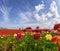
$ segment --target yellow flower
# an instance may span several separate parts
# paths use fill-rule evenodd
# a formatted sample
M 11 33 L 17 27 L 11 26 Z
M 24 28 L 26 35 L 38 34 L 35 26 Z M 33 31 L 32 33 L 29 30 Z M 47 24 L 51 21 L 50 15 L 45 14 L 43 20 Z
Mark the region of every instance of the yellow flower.
M 50 32 L 45 32 L 48 33 Z
M 57 30 L 53 30 L 54 34 L 55 33 L 59 32 Z
M 10 43 L 14 43 L 12 42 L 10 41 Z
M 37 43 L 35 43 L 35 46 L 37 46 Z
M 14 36 L 17 36 L 17 34 L 14 34 Z
M 52 35 L 50 34 L 48 34 L 45 36 L 47 40 L 51 40 L 52 39 Z
M 21 34 L 24 36 L 26 34 Z
M 0 37 L 3 38 L 3 36 Z
M 55 30 L 54 29 L 54 33 L 57 33 L 59 31 Z
M 30 34 L 33 35 L 33 33 Z

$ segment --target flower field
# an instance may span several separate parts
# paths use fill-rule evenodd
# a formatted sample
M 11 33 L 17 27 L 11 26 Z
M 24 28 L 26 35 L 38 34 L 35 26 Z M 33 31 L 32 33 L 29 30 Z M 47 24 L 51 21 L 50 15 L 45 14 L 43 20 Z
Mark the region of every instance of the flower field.
M 0 37 L 0 51 L 60 51 L 60 31 L 56 30 L 47 30 L 49 31 L 44 31 L 36 33 L 37 32 L 28 32 L 30 33 L 25 32 L 12 34 L 1 34 Z

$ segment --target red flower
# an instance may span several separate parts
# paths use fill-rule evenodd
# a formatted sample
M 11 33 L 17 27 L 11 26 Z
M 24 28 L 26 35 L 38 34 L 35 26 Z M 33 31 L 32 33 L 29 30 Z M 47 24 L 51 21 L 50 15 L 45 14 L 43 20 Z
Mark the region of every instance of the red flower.
M 52 38 L 52 42 L 56 44 L 57 42 L 57 36 L 55 36 Z
M 40 38 L 40 34 L 34 34 L 33 37 L 34 35 L 34 39 L 36 39 L 36 40 Z
M 23 38 L 22 37 L 22 34 L 18 33 L 16 38 L 19 39 Z

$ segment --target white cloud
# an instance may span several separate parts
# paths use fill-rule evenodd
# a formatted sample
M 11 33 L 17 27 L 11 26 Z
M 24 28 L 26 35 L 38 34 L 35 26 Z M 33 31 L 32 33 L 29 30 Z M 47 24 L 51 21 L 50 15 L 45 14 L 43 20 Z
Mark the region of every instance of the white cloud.
M 27 12 L 20 12 L 18 13 L 20 21 L 18 21 L 22 23 L 22 22 L 25 23 L 30 21 L 30 22 L 33 21 L 33 18 L 36 19 L 35 21 L 37 21 L 37 22 L 42 22 L 42 19 L 43 21 L 47 20 L 47 18 L 46 19 L 44 14 L 44 18 L 43 15 L 40 16 L 38 13 L 40 10 L 44 9 L 44 7 L 45 5 L 44 5 L 44 1 L 42 1 L 42 4 L 40 4 L 35 6 L 35 10 L 31 12 L 30 11 L 27 11 Z M 32 18 L 32 17 L 34 17 Z
M 35 6 L 35 11 L 34 15 L 35 19 L 39 22 L 43 22 L 47 20 L 46 15 L 45 14 L 39 15 L 38 12 L 42 10 L 43 8 L 44 10 L 44 5 L 45 7 L 44 2 L 45 1 L 40 1 L 43 3 Z
M 56 22 L 54 23 L 60 23 L 60 17 L 59 17 L 52 19 Z
M 40 24 L 38 23 L 27 23 L 29 24 L 25 23 L 23 24 L 17 24 L 16 26 L 21 28 L 32 27 L 34 29 L 37 27 L 35 26 L 40 26 Z
M 19 13 L 21 19 L 21 18 L 27 22 L 32 20 L 30 20 L 33 16 L 36 20 L 35 21 L 37 21 L 37 23 L 31 23 L 31 24 L 28 24 L 27 23 L 23 25 L 23 26 L 21 25 L 21 27 L 28 27 L 28 26 L 35 28 L 36 26 L 40 26 L 42 29 L 43 27 L 47 27 L 47 28 L 53 28 L 53 26 L 55 23 L 59 23 L 60 22 L 60 17 L 59 17 L 58 8 L 57 5 L 55 1 L 52 1 L 52 3 L 50 5 L 49 11 L 47 13 L 43 13 L 40 16 L 39 11 L 40 11 L 45 8 L 44 7 L 45 5 L 44 5 L 44 2 L 42 4 L 39 4 L 39 5 L 35 6 L 35 10 L 31 12 L 28 11 L 28 12 L 26 12 L 24 13 L 24 12 L 23 13 Z M 27 26 L 27 25 L 29 25 Z M 20 24 L 19 25 L 20 25 Z
M 55 12 L 57 9 L 56 2 L 54 1 L 53 0 L 50 6 L 50 10 L 51 12 Z
M 45 5 L 43 3 L 35 6 L 36 12 L 39 12 L 42 8 L 43 10 Z
M 24 21 L 28 21 L 28 17 L 24 14 L 26 13 L 20 13 L 19 15 L 21 19 L 26 20 Z
M 42 20 L 40 15 L 38 13 L 34 13 L 34 15 L 35 19 L 39 22 Z
M 57 5 L 55 1 L 52 1 L 51 5 L 50 6 L 50 12 L 52 12 L 52 13 L 55 17 L 59 17 Z
M 47 19 L 46 14 L 43 14 L 41 15 L 42 19 L 43 22 L 47 21 Z
M 44 5 L 44 1 L 40 1 L 43 3 Z
M 48 17 L 52 17 L 54 15 L 50 12 L 49 12 L 45 15 Z
M 37 13 L 35 13 L 34 16 L 38 23 L 39 22 L 41 23 L 47 21 L 47 18 L 45 14 L 40 15 Z
M 53 14 L 54 17 L 53 21 L 56 23 L 60 23 L 59 19 L 60 21 L 60 16 L 58 12 L 58 8 L 55 1 L 54 1 L 51 3 L 50 10 Z
M 45 26 L 45 27 L 52 28 L 54 24 L 56 24 L 56 23 L 60 23 L 60 16 L 58 12 L 58 8 L 57 5 L 55 1 L 52 1 L 51 5 L 50 5 L 49 11 L 46 13 L 45 14 L 43 13 L 40 15 L 38 14 L 38 12 L 36 12 L 35 16 L 36 20 L 39 20 L 41 22 L 41 25 L 44 25 L 43 27 Z M 38 10 L 39 12 L 40 10 Z M 48 18 L 50 18 L 48 19 Z M 50 20 L 49 20 L 50 19 Z
M 53 0 L 50 6 L 50 10 L 47 14 L 47 17 L 50 17 L 51 21 L 50 19 L 47 23 L 47 25 L 50 25 L 47 27 L 51 28 L 55 25 L 53 24 L 60 23 L 60 16 L 58 12 L 58 8 L 56 2 L 54 1 Z M 50 20 L 50 24 L 49 22 Z
M 32 21 L 32 12 L 28 12 L 30 11 L 26 12 L 23 12 L 19 13 L 19 18 L 17 19 L 20 19 L 19 23 L 25 23 L 31 21 Z
M 37 22 L 43 23 L 43 22 L 47 21 L 47 17 L 46 14 L 42 13 L 44 14 L 40 15 L 38 13 L 34 13 L 34 16 Z

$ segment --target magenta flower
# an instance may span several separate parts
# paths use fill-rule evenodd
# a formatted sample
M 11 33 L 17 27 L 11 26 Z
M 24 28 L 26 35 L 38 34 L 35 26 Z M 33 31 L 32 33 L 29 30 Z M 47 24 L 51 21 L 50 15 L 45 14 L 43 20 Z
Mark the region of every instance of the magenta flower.
M 22 37 L 22 34 L 20 33 L 18 33 L 16 38 L 19 39 L 23 38 Z
M 60 51 L 60 45 L 58 48 L 58 51 Z
M 53 30 L 51 29 L 46 30 L 49 32 L 50 32 Z
M 57 32 L 57 35 L 60 35 L 60 32 Z
M 40 34 L 34 34 L 33 36 L 35 40 L 36 38 L 36 40 L 40 38 Z

